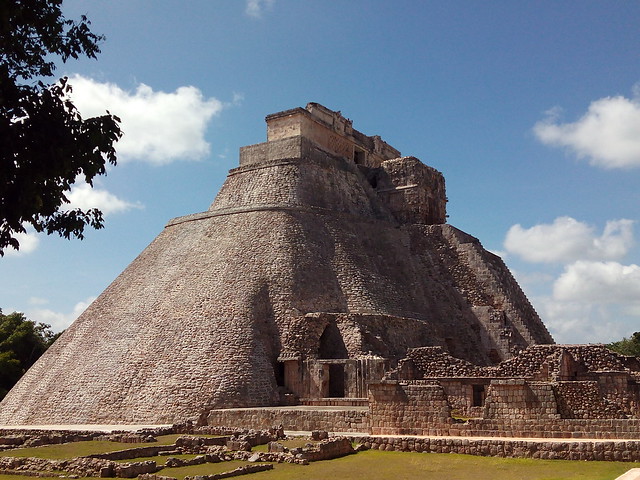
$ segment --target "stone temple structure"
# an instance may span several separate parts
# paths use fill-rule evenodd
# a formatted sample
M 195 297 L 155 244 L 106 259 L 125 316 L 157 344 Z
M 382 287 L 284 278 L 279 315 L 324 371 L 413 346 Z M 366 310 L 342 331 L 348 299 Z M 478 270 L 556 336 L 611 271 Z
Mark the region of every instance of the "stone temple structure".
M 321 399 L 367 399 L 369 385 L 377 385 L 377 399 L 384 398 L 384 379 L 402 378 L 416 382 L 440 375 L 426 359 L 431 357 L 489 369 L 531 346 L 554 343 L 550 335 L 501 259 L 484 249 L 476 238 L 447 224 L 444 175 L 413 157 L 405 157 L 377 136 L 367 136 L 354 129 L 349 119 L 316 103 L 268 116 L 267 142 L 240 148 L 240 167 L 233 169 L 208 211 L 171 220 L 157 238 L 132 262 L 29 371 L 0 404 L 0 424 L 74 424 L 163 423 L 201 417 L 220 408 L 290 405 Z M 480 403 L 485 391 L 469 387 L 470 394 Z M 500 378 L 499 372 L 488 370 L 489 376 Z

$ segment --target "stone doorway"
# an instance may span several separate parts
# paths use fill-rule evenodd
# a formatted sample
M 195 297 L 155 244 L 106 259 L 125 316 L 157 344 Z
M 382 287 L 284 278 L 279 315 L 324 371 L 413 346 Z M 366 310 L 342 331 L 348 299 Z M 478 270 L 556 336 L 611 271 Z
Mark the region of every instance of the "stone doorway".
M 335 398 L 340 398 L 345 397 L 345 377 L 344 364 L 332 363 L 327 366 L 329 366 L 329 376 L 328 397 Z

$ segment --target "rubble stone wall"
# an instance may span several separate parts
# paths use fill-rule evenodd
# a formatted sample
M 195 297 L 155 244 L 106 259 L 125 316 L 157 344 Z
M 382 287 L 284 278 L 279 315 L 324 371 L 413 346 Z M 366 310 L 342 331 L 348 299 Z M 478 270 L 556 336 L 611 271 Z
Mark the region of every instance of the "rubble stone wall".
M 267 429 L 280 424 L 285 430 L 302 431 L 322 430 L 338 432 L 369 432 L 369 416 L 366 408 L 343 410 L 344 409 L 311 410 L 268 408 L 258 408 L 254 409 L 235 409 L 213 410 L 208 413 L 207 424 L 213 426 L 221 426 L 242 428 Z
M 454 420 L 450 415 L 452 409 L 444 388 L 435 381 L 387 382 L 371 385 L 369 400 L 371 433 L 391 435 L 436 435 L 506 437 L 579 438 L 640 438 L 640 419 L 614 418 L 560 418 L 553 383 L 548 383 L 505 380 L 491 384 L 487 396 L 483 418 L 472 418 L 466 421 Z M 579 387 L 561 387 L 570 399 Z M 583 402 L 591 402 L 588 396 Z
M 553 387 L 557 400 L 559 412 L 562 418 L 597 418 L 601 419 L 614 418 L 622 418 L 626 417 L 625 413 L 620 407 L 603 396 L 597 381 L 582 381 L 578 382 L 567 381 L 554 383 Z
M 405 384 L 401 385 L 395 382 L 389 382 L 370 385 L 370 431 L 374 434 L 399 434 L 410 433 L 423 430 L 431 425 L 445 425 L 451 422 L 451 409 L 443 388 L 436 384 Z
M 484 418 L 521 419 L 534 418 L 538 419 L 547 418 L 551 419 L 560 417 L 556 400 L 551 383 L 527 382 L 522 379 L 510 379 L 508 380 L 495 380 L 491 382 L 487 394 L 484 413 Z
M 640 461 L 640 441 L 636 440 L 599 442 L 599 441 L 564 442 L 552 441 L 545 442 L 509 439 L 476 439 L 396 437 L 387 437 L 372 436 L 352 438 L 355 442 L 363 443 L 366 447 L 379 450 L 394 451 L 436 453 L 451 453 L 508 458 L 527 458 L 563 460 L 602 461 L 618 461 L 635 462 Z

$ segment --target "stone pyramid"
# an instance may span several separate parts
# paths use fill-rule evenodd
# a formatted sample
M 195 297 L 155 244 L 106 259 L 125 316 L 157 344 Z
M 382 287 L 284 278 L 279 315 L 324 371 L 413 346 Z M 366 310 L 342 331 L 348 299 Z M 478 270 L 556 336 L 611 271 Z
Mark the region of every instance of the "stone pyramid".
M 405 157 L 378 137 L 361 134 L 339 113 L 314 103 L 267 116 L 267 142 L 240 149 L 240 167 L 233 169 L 208 211 L 171 220 L 157 238 L 125 269 L 28 372 L 0 404 L 0 424 L 85 424 L 162 423 L 199 418 L 214 408 L 292 404 L 307 398 L 341 397 L 366 398 L 368 381 L 378 381 L 413 346 L 441 346 L 453 356 L 481 365 L 492 365 L 533 344 L 553 343 L 551 336 L 500 258 L 484 250 L 477 239 L 447 224 L 443 174 L 412 157 Z

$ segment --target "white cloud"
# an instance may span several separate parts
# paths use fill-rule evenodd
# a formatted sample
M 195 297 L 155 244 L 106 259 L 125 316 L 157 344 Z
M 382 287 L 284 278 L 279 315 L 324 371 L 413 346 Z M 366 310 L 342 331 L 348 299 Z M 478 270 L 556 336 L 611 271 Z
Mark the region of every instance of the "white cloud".
M 578 261 L 567 266 L 562 274 L 555 282 L 553 288 L 553 295 L 555 299 L 563 301 L 572 301 L 603 304 L 614 303 L 631 303 L 640 302 L 640 267 L 634 264 L 625 265 L 615 262 L 602 262 Z
M 223 103 L 215 98 L 206 99 L 200 90 L 192 86 L 184 86 L 171 93 L 156 91 L 144 84 L 140 84 L 134 92 L 129 92 L 112 83 L 103 83 L 75 74 L 69 79 L 73 89 L 72 98 L 76 106 L 83 116 L 87 117 L 101 115 L 107 110 L 121 118 L 121 125 L 124 135 L 116 146 L 119 160 L 124 161 L 140 160 L 159 165 L 182 159 L 199 159 L 209 154 L 210 146 L 205 139 L 205 132 L 209 121 L 223 109 Z
M 49 324 L 52 328 L 53 331 L 57 332 L 66 329 L 79 315 L 83 313 L 86 308 L 94 301 L 96 297 L 90 297 L 85 300 L 78 302 L 70 313 L 56 312 L 50 309 L 31 309 L 24 312 L 27 318 L 34 321 Z
M 634 243 L 633 228 L 633 221 L 626 219 L 608 221 L 601 236 L 596 235 L 594 227 L 567 216 L 556 218 L 552 224 L 539 224 L 527 229 L 518 224 L 511 227 L 507 233 L 504 243 L 505 248 L 509 253 L 517 255 L 529 262 L 568 263 L 579 259 L 602 260 L 613 260 L 620 259 L 625 256 Z
M 250 16 L 257 18 L 261 17 L 264 10 L 272 7 L 276 0 L 246 0 L 246 6 L 245 13 Z
M 601 233 L 593 226 L 569 217 L 560 217 L 550 224 L 540 224 L 526 229 L 517 224 L 509 229 L 504 242 L 507 251 L 529 262 L 542 262 L 548 265 L 539 265 L 532 270 L 514 272 L 523 289 L 529 293 L 530 300 L 556 341 L 560 343 L 605 343 L 618 340 L 640 330 L 640 266 L 633 264 L 626 265 L 618 261 L 630 254 L 634 244 L 633 221 L 625 219 L 608 221 Z
M 581 301 L 562 301 L 552 296 L 543 296 L 530 299 L 557 343 L 609 343 L 629 336 L 635 331 L 640 330 L 640 316 L 624 314 L 624 309 L 612 304 L 604 305 L 596 303 Z
M 36 250 L 39 244 L 40 240 L 37 234 L 31 229 L 27 229 L 27 233 L 16 233 L 14 236 L 19 243 L 20 249 L 16 250 L 11 247 L 6 248 L 4 251 L 5 256 L 10 257 L 14 257 L 26 255 Z
M 113 213 L 117 213 L 127 211 L 133 208 L 142 208 L 141 204 L 133 204 L 125 201 L 112 194 L 106 190 L 92 187 L 78 178 L 71 191 L 67 196 L 70 203 L 65 206 L 66 210 L 77 208 L 84 209 L 96 208 L 100 209 L 105 216 Z
M 575 153 L 578 158 L 587 158 L 591 165 L 606 168 L 627 168 L 640 167 L 640 101 L 637 96 L 631 100 L 622 96 L 608 97 L 593 101 L 584 115 L 574 123 L 559 123 L 559 109 L 555 108 L 547 112 L 547 118 L 535 124 L 533 130 L 538 139 L 543 143 L 550 146 L 564 147 Z M 633 87 L 636 93 L 640 89 Z

